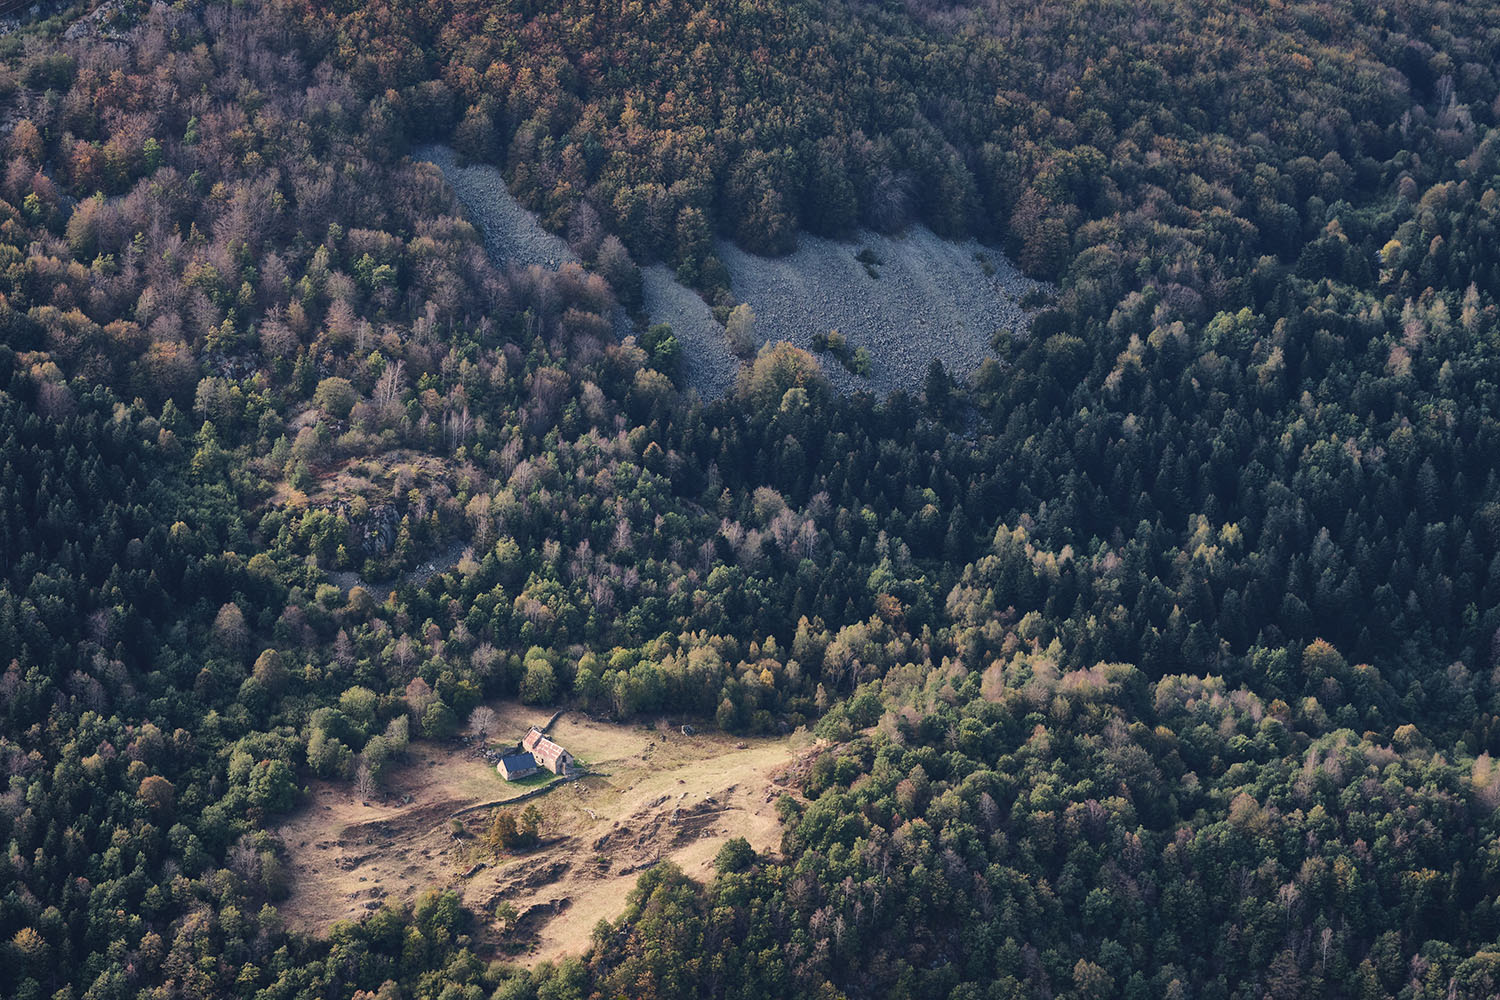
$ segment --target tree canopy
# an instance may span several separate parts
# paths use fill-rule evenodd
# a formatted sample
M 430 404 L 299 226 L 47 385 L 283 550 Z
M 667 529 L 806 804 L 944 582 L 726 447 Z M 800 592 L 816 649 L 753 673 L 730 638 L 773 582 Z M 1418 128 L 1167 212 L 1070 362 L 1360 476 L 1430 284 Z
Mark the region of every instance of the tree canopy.
M 0 761 L 0 995 L 19 998 L 794 997 L 1485 997 L 1496 991 L 1500 676 L 1500 236 L 1500 9 L 1489 3 L 1213 5 L 1189 1 L 876 6 L 761 0 L 685 4 L 255 0 L 61 10 L 0 40 Z M 314 938 L 288 933 L 276 908 L 292 888 L 276 826 L 314 777 L 377 791 L 416 739 L 450 740 L 498 698 L 581 707 L 625 723 L 670 713 L 739 734 L 813 729 L 820 751 L 781 801 L 779 850 L 726 844 L 704 882 L 658 865 L 577 959 L 524 971 L 483 946 L 492 918 L 515 946 L 517 914 L 472 913 L 441 890 Z M 1054 287 L 968 383 L 940 369 L 890 398 L 834 393 L 811 353 L 777 343 L 748 358 L 734 393 L 709 405 L 677 389 L 682 346 L 666 327 L 615 337 L 615 314 L 641 306 L 640 261 L 667 260 L 751 343 L 712 241 L 782 253 L 800 232 L 894 231 L 913 221 L 997 242 Z M 405 155 L 431 138 L 503 168 L 513 191 L 586 262 L 555 271 L 495 267 L 436 170 Z M 502 809 L 487 829 L 501 848 L 540 835 L 537 818 Z

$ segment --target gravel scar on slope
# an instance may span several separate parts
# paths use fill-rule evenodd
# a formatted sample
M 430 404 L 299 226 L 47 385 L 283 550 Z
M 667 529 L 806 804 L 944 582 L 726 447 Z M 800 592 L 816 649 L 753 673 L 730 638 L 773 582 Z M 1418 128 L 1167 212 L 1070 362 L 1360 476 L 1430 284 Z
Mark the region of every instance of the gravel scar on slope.
M 536 216 L 512 197 L 499 170 L 489 165 L 459 166 L 455 152 L 447 146 L 429 145 L 413 150 L 414 159 L 429 161 L 438 167 L 471 221 L 480 229 L 489 258 L 500 268 L 522 268 L 534 265 L 554 269 L 579 260 L 564 240 L 542 228 Z M 740 363 L 729 349 L 722 325 L 717 324 L 707 303 L 695 292 L 679 283 L 669 268 L 656 263 L 642 269 L 644 309 L 652 323 L 668 323 L 682 347 L 680 382 L 707 399 L 721 398 L 733 387 Z M 623 311 L 615 316 L 615 330 L 622 339 L 633 331 Z
M 919 391 L 931 360 L 937 358 L 954 378 L 967 379 L 990 353 L 989 341 L 997 329 L 1023 330 L 1029 321 L 1019 303 L 1028 292 L 1046 286 L 1022 276 L 999 251 L 973 241 L 955 242 L 942 239 L 924 227 L 915 226 L 899 237 L 863 232 L 850 242 L 800 235 L 796 251 L 782 258 L 761 258 L 719 239 L 716 250 L 730 273 L 735 299 L 749 303 L 756 313 L 755 336 L 761 344 L 784 340 L 808 348 L 815 334 L 837 329 L 846 337 L 850 351 L 863 346 L 873 358 L 870 378 L 853 375 L 830 353 L 819 358 L 832 383 L 844 392 L 867 389 L 884 396 L 897 389 Z M 483 236 L 488 253 L 497 266 L 557 268 L 579 260 L 563 239 L 543 229 L 537 218 L 509 193 L 502 174 L 491 165 L 459 166 L 453 149 L 431 144 L 414 150 L 414 157 L 436 165 Z M 643 268 L 644 307 L 651 323 L 668 323 L 682 347 L 680 382 L 706 399 L 720 398 L 732 388 L 740 365 L 711 309 L 695 292 L 679 283 L 668 266 L 656 264 Z M 616 332 L 623 337 L 632 331 L 623 313 L 615 317 Z M 870 268 L 855 256 L 869 250 Z
M 721 240 L 716 249 L 730 274 L 735 297 L 750 304 L 756 313 L 756 339 L 808 346 L 814 334 L 837 329 L 846 337 L 850 350 L 863 346 L 873 358 L 870 378 L 854 376 L 829 354 L 821 360 L 831 380 L 844 391 L 866 388 L 883 395 L 898 389 L 919 391 L 932 358 L 940 360 L 950 375 L 963 381 L 991 354 L 990 339 L 997 329 L 1023 330 L 1029 321 L 1019 300 L 1043 284 L 1023 276 L 999 251 L 973 241 L 951 242 L 918 225 L 897 237 L 864 232 L 848 243 L 801 234 L 796 251 L 782 258 L 760 258 Z M 864 249 L 873 253 L 875 278 L 855 256 Z
M 723 397 L 734 385 L 740 363 L 729 348 L 724 329 L 715 319 L 709 306 L 697 293 L 678 282 L 670 269 L 660 263 L 643 269 L 643 290 L 644 306 L 653 323 L 665 323 L 671 326 L 681 348 L 680 362 L 682 381 L 696 389 L 703 399 L 713 399 Z
M 499 170 L 489 165 L 459 166 L 455 151 L 443 145 L 427 145 L 413 150 L 413 159 L 431 162 L 439 168 L 470 219 L 479 229 L 490 257 L 499 268 L 526 268 L 534 265 L 555 270 L 567 263 L 578 263 L 578 258 L 562 238 L 545 230 L 535 215 L 523 206 L 511 195 Z

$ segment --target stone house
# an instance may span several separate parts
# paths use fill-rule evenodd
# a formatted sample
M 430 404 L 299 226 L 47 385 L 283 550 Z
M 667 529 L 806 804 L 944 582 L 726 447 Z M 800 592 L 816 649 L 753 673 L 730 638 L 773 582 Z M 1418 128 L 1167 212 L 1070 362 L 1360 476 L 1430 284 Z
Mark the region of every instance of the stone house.
M 504 756 L 497 765 L 497 770 L 505 780 L 511 781 L 531 775 L 538 770 L 536 758 L 531 753 L 520 753 Z
M 537 727 L 531 727 L 521 746 L 532 754 L 537 764 L 556 774 L 564 776 L 570 774 L 575 762 L 573 756 L 561 746 L 547 738 Z

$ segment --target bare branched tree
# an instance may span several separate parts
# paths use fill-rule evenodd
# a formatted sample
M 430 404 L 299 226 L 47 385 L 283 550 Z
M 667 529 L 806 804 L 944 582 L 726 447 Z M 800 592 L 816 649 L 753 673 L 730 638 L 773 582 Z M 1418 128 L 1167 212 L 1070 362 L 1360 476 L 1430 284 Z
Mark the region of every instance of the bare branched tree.
M 388 366 L 377 381 L 374 396 L 375 404 L 384 411 L 395 407 L 400 398 L 403 387 L 404 375 L 404 361 L 397 360 L 394 364 Z
M 483 740 L 495 729 L 497 722 L 496 713 L 490 708 L 480 705 L 471 712 L 468 723 L 469 730 L 478 738 Z
M 355 778 L 355 788 L 359 798 L 366 801 L 374 794 L 377 788 L 377 783 L 367 763 L 362 758 L 357 767 Z

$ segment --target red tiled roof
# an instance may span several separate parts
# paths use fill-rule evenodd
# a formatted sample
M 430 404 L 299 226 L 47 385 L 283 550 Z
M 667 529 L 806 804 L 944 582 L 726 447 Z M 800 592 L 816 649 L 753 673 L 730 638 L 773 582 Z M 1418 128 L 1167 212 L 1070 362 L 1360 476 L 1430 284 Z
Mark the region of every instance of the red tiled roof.
M 549 739 L 542 737 L 534 743 L 531 750 L 541 763 L 550 768 L 554 766 L 566 751 L 560 746 Z

